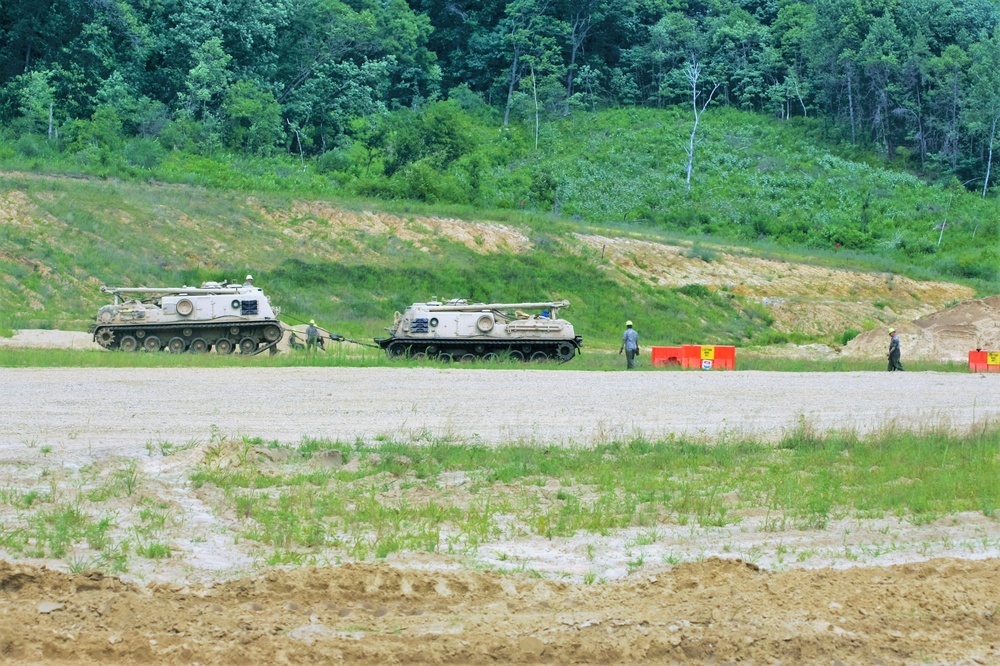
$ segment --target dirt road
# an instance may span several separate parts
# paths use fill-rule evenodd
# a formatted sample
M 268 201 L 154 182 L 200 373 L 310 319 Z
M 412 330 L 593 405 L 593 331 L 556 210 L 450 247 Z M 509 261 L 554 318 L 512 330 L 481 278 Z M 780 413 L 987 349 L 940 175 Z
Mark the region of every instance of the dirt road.
M 710 438 L 742 434 L 775 438 L 804 420 L 818 429 L 853 429 L 863 432 L 888 426 L 917 427 L 942 424 L 962 425 L 1000 417 L 1000 377 L 949 373 L 861 373 L 675 372 L 605 373 L 552 370 L 488 370 L 404 368 L 256 368 L 192 369 L 33 368 L 0 370 L 0 393 L 5 399 L 0 424 L 0 447 L 21 443 L 58 444 L 61 451 L 123 452 L 156 439 L 180 443 L 193 439 L 207 439 L 213 431 L 229 436 L 245 435 L 297 443 L 304 435 L 343 440 L 408 437 L 424 433 L 495 443 L 521 441 L 551 444 L 587 443 L 642 434 L 653 438 L 671 433 Z

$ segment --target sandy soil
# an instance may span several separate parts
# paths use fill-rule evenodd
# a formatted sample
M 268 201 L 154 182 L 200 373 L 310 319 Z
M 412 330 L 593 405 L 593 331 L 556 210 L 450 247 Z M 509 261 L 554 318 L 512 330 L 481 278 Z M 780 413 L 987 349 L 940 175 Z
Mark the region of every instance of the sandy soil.
M 591 586 L 470 571 L 426 571 L 365 565 L 278 571 L 206 589 L 166 584 L 142 588 L 94 573 L 71 575 L 0 563 L 0 653 L 6 661 L 55 662 L 154 663 L 523 663 L 992 664 L 1000 660 L 1000 625 L 997 602 L 1000 579 L 999 561 L 938 560 L 885 569 L 766 572 L 738 561 L 707 560 L 612 583 Z
M 1000 295 L 986 298 L 969 300 L 944 310 L 907 322 L 895 324 L 905 357 L 925 359 L 968 361 L 968 351 L 975 349 L 992 350 L 1000 349 Z M 861 334 L 844 348 L 844 354 L 871 358 L 884 355 L 888 339 L 886 326 Z
M 669 245 L 644 239 L 583 234 L 574 234 L 581 248 L 572 248 L 602 259 L 595 265 L 614 279 L 625 281 L 638 279 L 648 284 L 671 287 L 696 284 L 754 299 L 766 306 L 775 319 L 774 328 L 780 331 L 796 331 L 813 335 L 837 335 L 848 329 L 861 330 L 866 323 L 894 325 L 936 312 L 957 301 L 971 298 L 974 292 L 970 287 L 950 283 L 914 280 L 888 273 L 866 273 L 743 255 L 737 248 L 711 247 L 712 260 L 704 261 L 686 245 Z

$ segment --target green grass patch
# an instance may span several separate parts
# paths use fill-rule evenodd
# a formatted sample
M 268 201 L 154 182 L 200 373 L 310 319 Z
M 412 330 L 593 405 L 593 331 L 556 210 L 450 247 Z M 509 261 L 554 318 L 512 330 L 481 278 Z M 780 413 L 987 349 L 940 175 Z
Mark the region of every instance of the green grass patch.
M 944 432 L 882 432 L 866 438 L 848 434 L 815 434 L 805 424 L 775 445 L 753 441 L 692 442 L 683 440 L 627 440 L 580 448 L 510 445 L 491 447 L 431 438 L 405 443 L 386 441 L 376 444 L 306 440 L 296 448 L 257 440 L 221 441 L 209 448 L 191 479 L 195 487 L 217 491 L 224 511 L 238 516 L 240 538 L 254 542 L 272 557 L 287 560 L 290 553 L 324 553 L 356 559 L 381 558 L 399 550 L 474 553 L 482 544 L 526 536 L 567 537 L 580 533 L 607 535 L 624 528 L 642 528 L 632 547 L 657 541 L 659 525 L 722 527 L 740 522 L 743 509 L 766 509 L 768 530 L 823 529 L 834 519 L 891 516 L 919 525 L 958 512 L 975 511 L 992 517 L 1000 503 L 1000 430 L 986 426 L 960 435 Z M 320 462 L 334 448 L 348 465 L 328 468 Z

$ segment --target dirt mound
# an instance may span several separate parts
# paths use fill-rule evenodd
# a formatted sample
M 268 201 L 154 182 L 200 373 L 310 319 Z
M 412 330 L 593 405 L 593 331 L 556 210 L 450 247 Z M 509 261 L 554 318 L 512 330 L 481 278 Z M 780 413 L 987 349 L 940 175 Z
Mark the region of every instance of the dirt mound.
M 918 359 L 966 361 L 970 350 L 979 349 L 1000 350 L 1000 295 L 986 298 L 967 301 L 953 307 L 920 318 L 908 323 L 894 324 L 899 333 L 904 358 Z M 876 358 L 887 355 L 888 339 L 886 327 L 864 333 L 853 340 L 844 349 L 845 354 L 859 357 Z
M 971 297 L 974 291 L 966 286 L 940 282 L 918 281 L 886 273 L 866 273 L 743 255 L 720 248 L 699 248 L 688 245 L 673 245 L 633 238 L 575 234 L 574 238 L 590 253 L 605 261 L 597 265 L 619 280 L 641 279 L 645 282 L 668 287 L 698 284 L 752 298 L 767 306 L 775 318 L 775 329 L 787 332 L 800 332 L 812 335 L 836 335 L 848 329 L 861 329 L 866 321 L 873 325 L 912 319 L 935 312 L 950 302 Z
M 859 663 L 972 660 L 994 664 L 1000 657 L 997 610 L 1000 562 L 940 560 L 895 567 L 770 573 L 740 561 L 711 559 L 612 583 L 585 585 L 474 571 L 428 572 L 395 569 L 384 564 L 280 570 L 207 588 L 162 584 L 141 587 L 90 572 L 73 575 L 0 562 L 0 652 L 7 660 L 121 663 L 294 663 L 340 661 L 363 664 L 420 663 L 658 662 L 729 659 L 757 663 L 781 661 Z

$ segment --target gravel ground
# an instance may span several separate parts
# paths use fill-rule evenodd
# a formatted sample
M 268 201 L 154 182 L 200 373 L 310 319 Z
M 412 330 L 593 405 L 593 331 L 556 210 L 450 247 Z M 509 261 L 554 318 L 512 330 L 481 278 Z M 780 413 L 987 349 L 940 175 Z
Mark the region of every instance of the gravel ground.
M 210 369 L 21 368 L 0 370 L 0 393 L 5 401 L 0 426 L 0 449 L 21 443 L 59 444 L 59 452 L 121 453 L 155 439 L 179 443 L 208 439 L 213 431 L 226 436 L 251 436 L 297 443 L 304 435 L 343 440 L 386 438 L 408 439 L 427 434 L 492 443 L 519 441 L 552 444 L 582 444 L 641 434 L 652 437 L 674 434 L 711 438 L 746 434 L 774 439 L 804 420 L 818 430 L 849 429 L 865 432 L 889 426 L 916 428 L 944 424 L 960 427 L 1000 416 L 1000 376 L 946 373 L 590 372 L 563 370 L 485 370 L 409 368 L 242 368 Z

